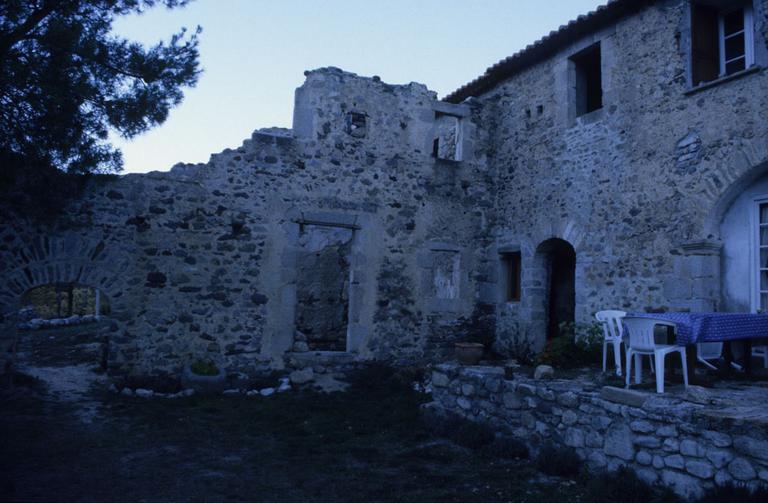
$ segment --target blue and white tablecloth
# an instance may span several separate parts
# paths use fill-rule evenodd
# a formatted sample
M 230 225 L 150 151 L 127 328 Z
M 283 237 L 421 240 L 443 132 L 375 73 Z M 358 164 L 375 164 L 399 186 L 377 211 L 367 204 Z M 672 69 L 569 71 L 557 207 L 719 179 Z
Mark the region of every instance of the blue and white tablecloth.
M 627 317 L 644 317 L 660 319 L 675 323 L 676 340 L 677 344 L 684 345 L 705 342 L 719 342 L 743 339 L 768 338 L 768 314 L 738 313 L 693 313 L 670 312 L 666 313 L 627 313 Z

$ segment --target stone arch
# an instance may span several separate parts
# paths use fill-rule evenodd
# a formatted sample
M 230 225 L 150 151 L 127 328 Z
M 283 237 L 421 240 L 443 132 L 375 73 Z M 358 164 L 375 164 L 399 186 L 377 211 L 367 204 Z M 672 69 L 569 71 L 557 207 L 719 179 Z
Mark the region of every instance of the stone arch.
M 562 221 L 553 221 L 539 227 L 538 232 L 535 233 L 528 242 L 531 246 L 530 250 L 533 254 L 540 244 L 549 239 L 560 239 L 567 242 L 577 253 L 581 252 L 584 245 L 584 238 L 585 234 L 578 224 L 573 220 L 566 220 Z
M 707 239 L 720 239 L 720 225 L 726 213 L 734 202 L 741 194 L 747 188 L 762 177 L 768 174 L 768 152 L 757 153 L 752 151 L 743 151 L 738 166 L 720 171 L 721 178 L 719 187 L 710 182 L 707 193 L 711 201 L 711 206 L 705 217 L 703 228 L 703 237 Z
M 706 182 L 704 212 L 701 223 L 699 238 L 682 243 L 681 252 L 675 259 L 676 276 L 672 287 L 665 289 L 670 305 L 674 308 L 683 308 L 698 311 L 727 310 L 732 309 L 743 310 L 747 309 L 746 303 L 736 307 L 724 299 L 724 282 L 728 281 L 725 276 L 728 259 L 724 256 L 721 225 L 734 204 L 752 185 L 768 175 L 768 147 L 757 143 L 748 145 L 744 145 L 726 160 L 720 161 L 722 167 L 716 170 L 717 177 L 712 176 Z
M 768 194 L 768 161 L 762 167 L 751 171 L 749 180 L 738 184 L 738 195 L 728 198 L 727 205 L 720 219 L 718 228 L 720 269 L 719 299 L 721 308 L 728 311 L 765 311 L 768 306 L 768 294 L 766 294 L 766 251 L 761 246 L 768 244 L 763 226 L 766 221 L 765 207 Z
M 3 364 L 6 368 L 13 364 L 14 352 L 18 339 L 17 314 L 21 306 L 22 295 L 33 288 L 53 283 L 75 283 L 95 288 L 108 298 L 111 306 L 111 318 L 117 325 L 113 332 L 119 329 L 120 323 L 127 318 L 125 302 L 122 297 L 122 284 L 120 279 L 130 264 L 125 256 L 109 248 L 105 241 L 71 233 L 52 235 L 40 234 L 30 237 L 7 232 L 2 238 L 4 246 L 0 250 L 0 336 Z
M 21 297 L 26 292 L 35 287 L 53 283 L 75 283 L 96 288 L 112 300 L 116 300 L 120 295 L 118 282 L 122 272 L 127 268 L 127 263 L 108 251 L 105 242 L 71 234 L 57 236 L 49 236 L 39 235 L 26 240 L 17 237 L 3 256 L 4 267 L 0 272 L 0 309 L 4 314 L 18 309 Z M 120 308 L 120 302 L 115 302 L 114 308 Z

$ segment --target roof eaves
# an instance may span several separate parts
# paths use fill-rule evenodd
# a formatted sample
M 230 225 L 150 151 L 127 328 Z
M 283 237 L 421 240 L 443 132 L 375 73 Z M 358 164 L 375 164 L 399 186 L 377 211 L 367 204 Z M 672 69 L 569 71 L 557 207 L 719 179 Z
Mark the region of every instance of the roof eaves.
M 632 12 L 639 10 L 657 0 L 609 0 L 606 4 L 598 7 L 593 11 L 580 16 L 514 54 L 489 67 L 482 75 L 447 95 L 443 100 L 449 102 L 458 103 L 471 96 L 477 96 L 488 90 L 496 84 L 526 67 L 539 61 L 579 38 L 606 25 Z

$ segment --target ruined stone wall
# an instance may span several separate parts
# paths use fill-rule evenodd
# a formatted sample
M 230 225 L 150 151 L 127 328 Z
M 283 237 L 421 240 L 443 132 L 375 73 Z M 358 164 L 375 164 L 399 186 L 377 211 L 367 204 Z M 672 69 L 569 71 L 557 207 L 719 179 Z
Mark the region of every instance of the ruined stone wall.
M 99 288 L 111 303 L 113 320 L 110 347 L 111 370 L 118 372 L 178 375 L 182 365 L 195 358 L 211 358 L 230 372 L 248 374 L 293 363 L 292 352 L 307 350 L 296 340 L 297 304 L 307 292 L 299 275 L 316 266 L 306 259 L 307 232 L 319 228 L 348 233 L 351 239 L 344 252 L 349 284 L 334 286 L 348 301 L 346 351 L 356 359 L 410 360 L 433 355 L 453 339 L 466 337 L 465 329 L 483 309 L 478 308 L 476 271 L 485 265 L 484 235 L 492 203 L 483 151 L 471 146 L 474 128 L 469 107 L 442 104 L 421 84 L 396 86 L 332 69 L 308 72 L 306 84 L 297 90 L 294 130 L 261 130 L 239 148 L 213 155 L 207 164 L 175 166 L 170 172 L 97 178 L 52 227 L 44 227 L 4 210 L 0 238 L 0 312 L 13 312 L 24 292 L 42 283 L 71 281 Z M 448 163 L 433 159 L 431 149 L 437 106 L 465 115 L 465 161 Z M 455 286 L 448 300 L 434 293 L 435 252 L 453 254 Z
M 498 213 L 494 228 L 497 250 L 522 250 L 522 301 L 507 303 L 498 300 L 498 337 L 509 347 L 515 338 L 528 337 L 535 347 L 541 347 L 546 315 L 547 273 L 536 247 L 552 236 L 568 241 L 576 250 L 576 320 L 588 322 L 596 310 L 613 308 L 626 310 L 667 309 L 715 310 L 720 308 L 719 218 L 744 184 L 765 171 L 768 158 L 768 76 L 762 66 L 745 75 L 692 92 L 688 83 L 689 38 L 687 1 L 661 1 L 598 32 L 586 35 L 551 57 L 525 69 L 478 98 L 483 106 L 483 124 L 491 134 L 490 166 L 495 170 Z M 569 57 L 597 42 L 601 43 L 603 108 L 576 118 L 574 102 L 574 67 Z M 766 1 L 756 2 L 757 64 L 765 64 Z M 503 291 L 497 276 L 489 287 Z M 501 264 L 494 252 L 490 258 Z

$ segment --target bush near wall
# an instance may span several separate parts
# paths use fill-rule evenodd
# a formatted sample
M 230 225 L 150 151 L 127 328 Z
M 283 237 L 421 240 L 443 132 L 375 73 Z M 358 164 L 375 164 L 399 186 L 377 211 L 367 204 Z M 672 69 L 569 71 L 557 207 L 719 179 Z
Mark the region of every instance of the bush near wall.
M 537 363 L 550 365 L 557 368 L 573 368 L 599 364 L 602 350 L 602 330 L 599 324 L 588 324 L 565 322 L 560 324 L 559 336 L 547 341 L 544 349 L 537 357 Z

